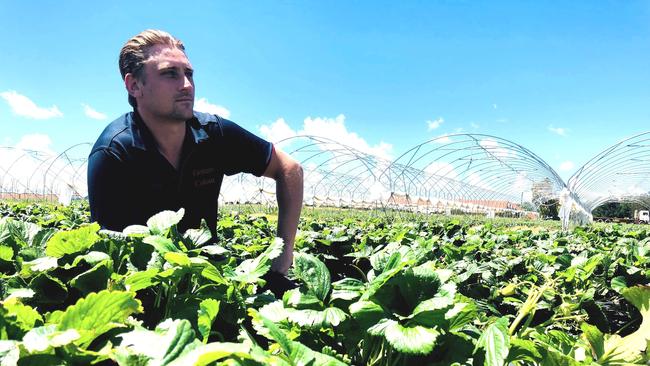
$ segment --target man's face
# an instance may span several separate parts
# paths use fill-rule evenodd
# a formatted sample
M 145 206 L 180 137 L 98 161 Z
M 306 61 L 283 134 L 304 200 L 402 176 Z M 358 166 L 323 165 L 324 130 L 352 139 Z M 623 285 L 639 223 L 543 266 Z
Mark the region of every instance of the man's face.
M 150 116 L 162 120 L 185 121 L 193 117 L 194 92 L 193 69 L 188 59 L 182 50 L 164 45 L 155 45 L 149 51 L 149 57 L 144 64 L 142 75 L 138 81 L 139 92 L 137 97 L 138 109 L 144 116 Z

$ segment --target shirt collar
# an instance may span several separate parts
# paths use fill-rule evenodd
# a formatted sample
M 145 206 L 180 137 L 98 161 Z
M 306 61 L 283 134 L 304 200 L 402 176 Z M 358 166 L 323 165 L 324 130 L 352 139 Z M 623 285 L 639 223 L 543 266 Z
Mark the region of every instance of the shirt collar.
M 155 140 L 151 132 L 142 119 L 137 110 L 135 110 L 127 115 L 128 121 L 131 127 L 133 147 L 143 150 L 157 149 Z M 191 135 L 191 140 L 196 144 L 207 140 L 209 136 L 206 131 L 202 128 L 200 123 L 195 116 L 186 121 L 186 142 Z

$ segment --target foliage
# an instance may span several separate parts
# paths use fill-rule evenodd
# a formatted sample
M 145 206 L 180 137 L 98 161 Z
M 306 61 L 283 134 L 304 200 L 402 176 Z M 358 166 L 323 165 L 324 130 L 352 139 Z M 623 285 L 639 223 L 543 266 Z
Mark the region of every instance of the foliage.
M 341 365 L 622 365 L 647 364 L 650 327 L 650 232 L 643 226 L 598 224 L 562 233 L 555 222 L 535 222 L 498 218 L 487 221 L 477 217 L 436 217 L 336 210 L 305 211 L 296 241 L 296 253 L 290 276 L 299 286 L 278 298 L 262 289 L 272 259 L 279 255 L 283 243 L 274 237 L 275 215 L 233 212 L 219 216 L 217 245 L 211 239 L 206 225 L 181 234 L 176 227 L 184 211 L 158 213 L 144 225 L 130 227 L 121 232 L 105 231 L 88 222 L 87 206 L 62 207 L 35 204 L 0 203 L 0 357 L 3 365 L 32 364 L 199 365 Z

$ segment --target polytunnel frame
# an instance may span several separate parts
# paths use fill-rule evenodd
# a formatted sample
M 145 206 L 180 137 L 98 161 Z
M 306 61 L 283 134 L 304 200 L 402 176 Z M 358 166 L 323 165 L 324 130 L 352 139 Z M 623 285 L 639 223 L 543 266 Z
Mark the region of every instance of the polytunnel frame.
M 540 169 L 547 173 L 540 175 L 545 178 L 550 178 L 555 187 L 560 189 L 567 187 L 557 173 L 543 160 L 526 148 L 514 142 L 491 135 L 481 134 L 451 134 L 428 140 L 413 147 L 395 159 L 393 163 L 398 163 L 403 159 L 408 159 L 406 166 L 412 167 L 418 162 L 437 151 L 443 153 L 429 162 L 422 168 L 414 168 L 418 171 L 423 172 L 427 177 L 423 182 L 417 181 L 417 183 L 426 183 L 434 179 L 438 180 L 445 179 L 457 185 L 448 188 L 458 194 L 461 190 L 480 191 L 482 195 L 473 200 L 480 201 L 487 200 L 497 194 L 501 196 L 508 196 L 508 193 L 488 189 L 470 183 L 428 172 L 427 168 L 434 163 L 443 162 L 456 169 L 453 163 L 470 157 L 468 166 L 461 174 L 470 170 L 469 166 L 473 160 L 471 156 L 475 155 L 492 157 L 488 160 L 480 159 L 479 165 L 484 165 L 497 163 L 508 168 L 514 175 L 515 179 L 523 172 L 527 173 L 536 172 Z M 507 161 L 480 143 L 486 140 L 496 142 L 499 150 L 505 148 L 510 152 L 516 152 L 515 157 L 524 157 L 524 163 L 516 168 L 511 159 Z M 404 190 L 408 192 L 410 186 L 417 185 L 415 181 L 419 177 L 411 177 L 410 181 L 406 184 L 405 170 L 401 170 L 399 178 L 388 176 L 392 191 L 397 191 L 397 182 L 402 179 Z M 449 162 L 442 160 L 466 148 L 468 143 L 472 145 L 476 151 L 471 154 L 457 157 Z M 420 151 L 426 146 L 432 144 L 440 144 L 433 149 L 427 150 L 420 155 Z M 501 172 L 496 171 L 491 175 L 487 176 L 493 184 L 492 177 L 500 178 Z M 431 199 L 431 190 L 443 191 L 431 185 L 427 193 L 427 199 Z M 525 178 L 534 184 L 535 182 L 526 175 Z M 439 143 L 443 139 L 451 141 L 447 143 Z M 463 148 L 450 148 L 454 145 L 458 145 Z M 493 192 L 492 196 L 488 196 L 489 192 Z M 525 167 L 530 169 L 520 169 Z M 447 183 L 445 187 L 451 184 Z
M 569 178 L 567 186 L 571 192 L 585 203 L 585 207 L 590 213 L 599 206 L 609 202 L 627 202 L 636 200 L 634 195 L 622 195 L 612 196 L 612 188 L 619 187 L 615 182 L 619 181 L 636 184 L 641 180 L 637 179 L 621 180 L 621 176 L 630 175 L 650 178 L 650 170 L 646 170 L 646 165 L 632 163 L 635 162 L 650 162 L 650 159 L 642 159 L 633 155 L 636 148 L 644 148 L 642 158 L 650 157 L 650 131 L 646 131 L 621 140 L 603 150 L 588 161 L 582 166 Z M 608 195 L 599 194 L 589 198 L 592 188 L 603 190 L 603 187 L 607 188 Z M 624 173 L 615 171 L 625 169 Z

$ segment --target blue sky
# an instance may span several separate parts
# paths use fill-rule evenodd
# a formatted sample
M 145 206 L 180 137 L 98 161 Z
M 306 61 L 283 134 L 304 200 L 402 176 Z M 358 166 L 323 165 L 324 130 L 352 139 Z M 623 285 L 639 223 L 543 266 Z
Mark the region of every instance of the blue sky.
M 42 144 L 57 152 L 79 142 L 93 142 L 107 123 L 130 109 L 117 66 L 118 51 L 128 38 L 147 28 L 165 29 L 184 41 L 195 70 L 196 95 L 205 109 L 221 111 L 234 121 L 257 133 L 337 131 L 342 140 L 394 158 L 413 146 L 439 136 L 457 132 L 488 134 L 515 141 L 543 158 L 566 179 L 587 160 L 619 140 L 650 129 L 650 1 L 354 1 L 210 1 L 186 3 L 163 1 L 120 2 L 54 1 L 33 2 L 0 0 L 0 31 L 4 45 L 0 57 L 0 146 Z

